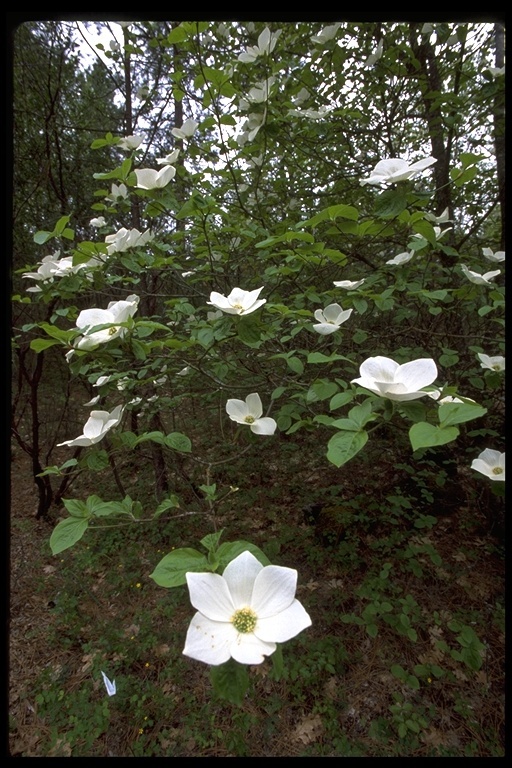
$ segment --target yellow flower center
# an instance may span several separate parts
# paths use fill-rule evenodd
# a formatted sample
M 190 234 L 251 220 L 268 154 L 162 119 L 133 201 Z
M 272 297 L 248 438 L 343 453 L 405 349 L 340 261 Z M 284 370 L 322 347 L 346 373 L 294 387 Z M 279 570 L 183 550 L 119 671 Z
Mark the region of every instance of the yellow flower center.
M 244 422 L 248 424 L 252 424 L 255 422 L 255 418 L 253 416 L 249 415 L 244 418 Z
M 492 469 L 492 473 L 495 475 L 501 475 L 503 472 L 504 471 L 502 467 L 498 466 L 497 466 Z
M 492 365 L 492 369 L 496 371 L 500 371 L 501 369 L 501 365 L 498 363 L 496 363 Z
M 254 631 L 257 621 L 257 616 L 251 608 L 247 607 L 246 608 L 238 609 L 231 618 L 231 622 L 239 633 L 249 633 Z
M 108 335 L 111 336 L 115 335 L 117 333 L 118 329 L 117 327 L 113 326 L 108 330 Z
M 239 310 L 243 310 L 244 309 L 243 305 L 239 303 L 236 303 L 232 305 L 232 307 Z

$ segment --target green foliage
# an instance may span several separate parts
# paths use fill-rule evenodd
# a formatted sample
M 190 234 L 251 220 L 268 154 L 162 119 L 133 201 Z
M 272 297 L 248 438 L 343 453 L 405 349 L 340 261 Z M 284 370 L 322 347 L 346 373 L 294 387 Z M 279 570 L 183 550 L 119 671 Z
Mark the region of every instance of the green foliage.
M 94 537 L 93 569 L 105 540 L 124 566 L 123 542 L 133 528 L 152 531 L 163 555 L 150 574 L 153 584 L 173 593 L 190 572 L 220 572 L 243 551 L 251 551 L 265 567 L 270 551 L 287 563 L 286 536 L 274 537 L 274 510 L 263 527 L 242 531 L 253 510 L 267 509 L 287 466 L 302 458 L 292 484 L 300 510 L 310 463 L 318 473 L 353 471 L 372 491 L 332 498 L 316 528 L 317 537 L 332 548 L 329 557 L 306 538 L 295 518 L 286 521 L 288 542 L 305 541 L 302 561 L 318 568 L 318 580 L 325 580 L 331 563 L 367 568 L 354 591 L 354 605 L 325 620 L 359 632 L 370 645 L 391 634 L 410 653 L 430 628 L 415 584 L 454 576 L 430 536 L 437 528 L 436 494 L 456 481 L 476 508 L 483 479 L 469 465 L 488 444 L 504 450 L 503 376 L 481 368 L 478 352 L 504 353 L 504 262 L 495 280 L 474 284 L 459 270 L 491 271 L 482 249 L 502 249 L 500 128 L 504 78 L 483 75 L 494 62 L 492 28 L 480 23 L 434 24 L 428 33 L 417 22 L 339 23 L 331 38 L 310 22 L 138 22 L 122 27 L 123 45 L 101 46 L 105 65 L 80 69 L 67 23 L 34 23 L 21 27 L 15 45 L 15 274 L 30 291 L 30 301 L 16 299 L 15 338 L 19 372 L 13 422 L 19 445 L 34 457 L 34 473 L 47 498 L 61 498 L 69 516 L 57 522 L 49 540 L 53 556 L 86 550 L 85 532 Z M 232 660 L 209 671 L 221 706 L 236 705 L 240 732 L 220 721 L 204 702 L 199 708 L 195 740 L 204 751 L 221 742 L 243 757 L 252 720 L 244 707 L 257 690 L 269 711 L 278 685 L 297 709 L 313 712 L 299 733 L 305 753 L 319 755 L 330 750 L 312 737 L 322 718 L 334 722 L 335 698 L 326 704 L 323 687 L 345 672 L 346 650 L 333 629 L 289 658 L 278 649 L 264 692 L 251 672 Z M 393 702 L 366 726 L 374 741 L 398 741 L 397 754 L 417 754 L 434 712 L 417 698 L 426 680 L 449 674 L 441 664 L 398 658 L 389 663 Z M 438 619 L 444 635 L 434 646 L 456 671 L 480 672 L 485 647 L 462 614 Z M 386 357 L 400 365 L 426 358 L 436 363 L 438 376 L 415 391 L 414 375 L 389 392 L 386 372 L 371 391 L 355 384 L 359 366 L 372 357 Z M 77 712 L 86 708 L 89 693 L 77 696 L 51 732 L 51 749 L 64 749 L 57 728 L 66 727 L 66 742 L 87 751 L 107 727 L 108 707 L 93 707 L 94 737 L 87 734 Z M 64 405 L 53 416 L 43 463 L 40 445 L 30 447 L 25 434 L 38 441 L 40 383 L 44 361 L 58 359 L 53 384 Z M 383 185 L 363 184 L 378 161 L 392 157 L 411 163 L 434 154 L 436 165 Z M 141 726 L 134 756 L 143 756 L 158 713 L 141 714 L 158 686 L 130 692 L 128 681 L 124 701 Z M 62 441 L 85 421 L 81 405 L 86 390 L 94 426 L 72 460 L 61 456 Z M 166 168 L 164 158 L 176 149 L 174 176 L 162 187 L 139 184 L 137 172 Z M 228 308 L 214 294 L 228 297 L 234 288 L 260 292 L 261 306 Z M 238 420 L 225 404 L 259 393 L 263 411 Z M 361 747 L 344 741 L 332 726 L 324 731 L 331 751 L 356 755 Z M 315 328 L 318 312 L 337 304 L 350 315 Z M 416 487 L 404 491 L 397 480 L 384 487 L 386 459 Z M 110 79 L 129 101 L 121 107 L 105 93 Z M 56 708 L 55 691 L 39 702 L 51 719 Z M 141 135 L 143 144 L 127 149 L 118 134 Z M 185 137 L 177 131 L 187 118 L 197 120 L 197 129 Z M 64 498 L 72 480 L 87 499 Z M 127 317 L 118 306 L 135 297 L 135 312 Z M 40 90 L 33 73 L 44 70 L 48 87 Z M 63 269 L 48 266 L 49 246 Z M 107 417 L 122 404 L 122 412 L 114 425 Z M 26 263 L 39 263 L 40 271 L 26 275 Z M 455 472 L 441 457 L 450 449 Z M 43 158 L 35 178 L 32 158 Z M 194 712 L 193 697 L 181 705 Z M 230 541 L 219 543 L 227 527 Z

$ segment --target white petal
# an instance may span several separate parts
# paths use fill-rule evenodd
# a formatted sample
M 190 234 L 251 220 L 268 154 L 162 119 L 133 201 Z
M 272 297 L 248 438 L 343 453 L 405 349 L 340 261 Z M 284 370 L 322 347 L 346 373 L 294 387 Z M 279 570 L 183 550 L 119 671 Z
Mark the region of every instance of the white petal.
M 336 303 L 328 305 L 323 312 L 325 320 L 330 323 L 338 324 L 338 317 L 343 311 L 340 305 Z
M 234 605 L 238 608 L 252 605 L 253 586 L 257 575 L 263 570 L 263 566 L 255 556 L 248 551 L 244 551 L 228 564 L 224 570 L 223 576 L 228 586 Z
M 328 335 L 338 330 L 339 328 L 338 326 L 330 323 L 321 323 L 317 324 L 314 324 L 313 327 L 314 330 L 322 335 Z
M 245 298 L 243 302 L 244 309 L 248 309 L 252 307 L 257 301 L 260 293 L 263 289 L 263 286 L 258 289 L 251 291 L 245 292 Z M 261 306 L 261 303 L 265 303 L 266 300 L 259 300 Z
M 115 695 L 116 693 L 116 684 L 114 679 L 114 681 L 110 681 L 109 679 L 103 671 L 101 671 L 106 689 L 109 696 Z
M 325 322 L 325 318 L 323 310 L 319 309 L 318 309 L 314 311 L 314 316 L 317 321 L 322 324 Z
M 227 298 L 223 295 L 217 292 L 213 291 L 210 295 L 210 299 L 207 303 L 215 306 L 224 311 L 227 311 L 232 309 L 231 305 Z
M 111 311 L 95 308 L 83 310 L 79 313 L 76 323 L 76 326 L 81 329 L 89 327 L 89 328 L 108 323 L 112 323 L 114 319 Z
M 186 577 L 190 598 L 191 604 L 206 617 L 211 620 L 217 622 L 229 621 L 233 614 L 236 607 L 233 602 L 227 583 L 223 577 L 218 574 L 212 573 L 201 573 L 187 572 Z
M 266 642 L 259 638 L 253 633 L 237 633 L 236 639 L 231 648 L 231 656 L 240 663 L 253 665 L 262 663 L 266 656 L 270 655 L 276 650 L 276 646 L 274 642 Z
M 418 359 L 401 365 L 396 375 L 396 380 L 404 384 L 406 391 L 412 392 L 417 391 L 433 382 L 437 376 L 437 368 L 435 362 L 431 359 Z
M 251 431 L 256 434 L 265 435 L 270 435 L 274 434 L 277 427 L 277 423 L 273 418 L 269 417 L 262 417 L 264 418 L 257 419 L 254 423 L 250 425 Z
M 394 381 L 395 373 L 399 366 L 396 362 L 389 358 L 381 356 L 377 356 L 369 358 L 362 363 L 360 367 L 360 375 L 363 379 L 393 382 Z
M 252 393 L 246 396 L 246 402 L 249 414 L 255 418 L 255 419 L 259 419 L 262 415 L 263 411 L 261 400 L 259 394 L 255 393 Z
M 231 419 L 239 423 L 246 423 L 245 419 L 249 414 L 249 410 L 247 405 L 244 401 L 237 399 L 229 399 L 226 404 L 226 411 Z
M 149 190 L 156 187 L 157 171 L 152 169 L 136 169 L 135 172 L 137 179 L 137 187 Z
M 265 618 L 273 616 L 281 612 L 291 604 L 295 597 L 297 581 L 297 570 L 272 564 L 262 569 L 255 579 L 251 606 L 259 618 Z
M 100 439 L 104 432 L 105 417 L 109 414 L 104 411 L 91 411 L 90 417 L 84 426 L 83 431 L 84 436 L 94 442 Z
M 295 636 L 303 630 L 312 624 L 311 618 L 298 600 L 294 600 L 285 610 L 274 616 L 259 620 L 255 629 L 255 635 L 265 641 L 284 642 Z
M 193 617 L 187 632 L 183 654 L 199 661 L 213 665 L 218 665 L 227 661 L 231 656 L 231 648 L 236 639 L 238 633 L 230 622 L 213 622 L 198 612 Z

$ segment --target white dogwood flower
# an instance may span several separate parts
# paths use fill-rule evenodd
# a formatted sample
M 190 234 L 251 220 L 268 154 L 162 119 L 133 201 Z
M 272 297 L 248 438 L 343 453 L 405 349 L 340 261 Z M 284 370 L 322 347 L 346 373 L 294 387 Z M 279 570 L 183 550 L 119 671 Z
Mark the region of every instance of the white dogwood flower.
M 99 217 L 92 218 L 89 223 L 91 227 L 99 228 L 105 226 L 106 226 L 107 222 L 103 216 L 99 216 Z
M 415 253 L 413 250 L 409 252 L 404 252 L 400 253 L 393 258 L 385 262 L 386 264 L 393 265 L 400 265 L 408 262 L 414 257 Z
M 487 448 L 479 454 L 478 458 L 474 459 L 471 464 L 471 468 L 485 475 L 495 481 L 505 481 L 505 452 L 501 452 Z
M 350 316 L 353 310 L 352 308 L 344 311 L 338 303 L 334 303 L 327 306 L 324 310 L 318 309 L 314 312 L 314 317 L 318 322 L 312 325 L 315 331 L 322 335 L 327 335 L 336 331 Z
M 361 286 L 365 282 L 365 278 L 357 281 L 341 280 L 343 281 L 333 281 L 333 284 L 338 287 L 348 290 L 354 290 Z
M 179 139 L 190 138 L 195 132 L 199 124 L 198 122 L 190 118 L 182 124 L 181 128 L 175 128 L 171 129 L 172 135 Z
M 425 218 L 430 221 L 437 225 L 440 224 L 450 222 L 449 215 L 449 210 L 447 206 L 439 216 L 437 216 L 429 212 L 425 213 Z
M 109 430 L 120 423 L 124 409 L 124 405 L 119 405 L 111 412 L 100 410 L 95 410 L 91 411 L 90 416 L 83 428 L 83 434 L 74 439 L 57 444 L 59 446 L 80 446 L 85 447 L 93 445 L 99 442 Z
M 262 417 L 263 411 L 261 399 L 258 393 L 253 393 L 248 395 L 244 401 L 237 399 L 228 399 L 226 406 L 226 411 L 230 419 L 240 424 L 245 424 L 249 425 L 252 432 L 262 435 L 273 435 L 277 427 L 277 423 L 273 418 L 267 417 Z
M 341 23 L 335 23 L 335 24 L 326 26 L 317 34 L 312 35 L 310 39 L 312 43 L 317 44 L 323 44 L 334 38 L 336 35 Z
M 505 251 L 499 251 L 493 252 L 491 248 L 486 247 L 482 248 L 482 252 L 485 258 L 494 263 L 499 263 L 505 261 Z
M 109 303 L 107 309 L 92 308 L 80 311 L 75 325 L 84 333 L 73 343 L 78 349 L 91 350 L 116 338 L 124 336 L 126 328 L 121 325 L 134 315 L 138 308 L 139 297 L 135 295 L 129 295 L 126 300 L 121 300 Z M 95 327 L 108 324 L 108 327 L 95 331 L 91 330 Z
M 114 253 L 124 252 L 132 247 L 141 247 L 154 238 L 149 229 L 142 233 L 135 228 L 128 230 L 123 227 L 118 232 L 105 236 L 105 242 L 107 245 L 107 252 L 110 256 Z
M 135 150 L 139 147 L 143 140 L 143 137 L 136 135 L 132 135 L 122 138 L 117 144 L 117 146 L 122 149 L 129 151 Z
M 471 270 L 465 265 L 461 264 L 461 269 L 463 273 L 467 278 L 471 282 L 475 284 L 488 286 L 492 285 L 491 280 L 492 280 L 501 273 L 501 270 L 496 270 L 481 274 L 477 272 Z
M 176 149 L 162 157 L 155 160 L 160 165 L 173 165 L 177 160 L 180 153 L 180 149 Z
M 267 299 L 257 299 L 264 286 L 252 291 L 246 291 L 237 287 L 233 288 L 231 292 L 227 297 L 215 291 L 211 292 L 210 299 L 207 303 L 228 314 L 245 315 L 252 313 L 265 303 Z
M 295 569 L 273 565 L 264 566 L 248 551 L 244 551 L 227 565 L 222 574 L 190 572 L 186 574 L 191 603 L 197 611 L 189 625 L 183 654 L 209 665 L 219 665 L 232 658 L 243 664 L 259 664 L 276 650 L 276 644 L 289 640 L 311 625 L 311 618 L 296 597 L 297 573 Z
M 371 184 L 372 185 L 391 184 L 396 182 L 408 180 L 421 173 L 437 161 L 434 157 L 429 156 L 409 165 L 405 160 L 398 158 L 390 158 L 379 161 L 376 165 L 368 178 L 359 180 L 361 185 Z
M 482 353 L 478 353 L 477 356 L 481 363 L 481 368 L 497 371 L 505 371 L 505 358 L 502 356 L 489 356 Z
M 245 51 L 238 56 L 238 60 L 245 63 L 252 63 L 259 57 L 271 53 L 274 49 L 281 31 L 280 29 L 272 33 L 269 28 L 265 27 L 258 37 L 258 42 L 256 46 L 248 46 Z
M 113 202 L 117 202 L 121 199 L 126 199 L 128 196 L 128 189 L 124 183 L 120 183 L 119 185 L 112 183 L 111 188 L 111 193 L 104 198 Z
M 380 396 L 397 401 L 407 401 L 417 399 L 428 394 L 423 388 L 431 384 L 437 376 L 437 368 L 435 362 L 428 358 L 414 360 L 401 365 L 389 358 L 381 356 L 369 358 L 361 364 L 359 377 L 351 381 Z
M 174 177 L 176 173 L 176 168 L 169 164 L 166 165 L 158 171 L 151 169 L 137 169 L 135 172 L 137 179 L 137 187 L 143 189 L 151 190 L 152 189 L 159 189 L 165 187 Z

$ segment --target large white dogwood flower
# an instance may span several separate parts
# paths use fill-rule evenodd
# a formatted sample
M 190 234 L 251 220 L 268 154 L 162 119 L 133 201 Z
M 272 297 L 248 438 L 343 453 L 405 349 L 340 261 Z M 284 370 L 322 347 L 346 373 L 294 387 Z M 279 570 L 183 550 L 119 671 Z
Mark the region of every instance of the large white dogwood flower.
M 347 290 L 354 290 L 361 286 L 365 282 L 364 278 L 357 281 L 341 280 L 343 281 L 333 281 L 333 284 L 338 287 L 343 288 Z
M 123 252 L 132 247 L 141 247 L 154 238 L 149 229 L 142 233 L 135 228 L 128 230 L 123 227 L 118 232 L 105 236 L 105 242 L 107 245 L 107 252 L 110 256 L 114 253 Z
M 238 399 L 228 399 L 226 406 L 226 410 L 231 420 L 241 424 L 246 424 L 250 426 L 251 431 L 257 434 L 268 435 L 273 435 L 277 427 L 277 423 L 273 418 L 267 417 L 262 417 L 263 411 L 260 395 L 256 393 L 252 393 L 246 396 L 245 402 Z
M 38 268 L 37 272 L 27 272 L 22 274 L 22 278 L 30 278 L 39 281 L 52 283 L 54 278 L 63 277 L 72 274 L 76 274 L 80 272 L 88 272 L 88 270 L 102 264 L 101 259 L 93 258 L 88 261 L 73 265 L 73 257 L 66 257 L 60 258 L 60 250 L 56 252 L 43 258 Z M 30 292 L 39 292 L 42 290 L 38 285 L 27 289 Z M 87 279 L 93 279 L 90 275 L 86 274 Z
M 152 189 L 159 189 L 165 187 L 174 177 L 176 173 L 176 168 L 170 164 L 166 164 L 158 171 L 151 169 L 137 169 L 135 172 L 137 179 L 137 187 L 143 189 L 151 190 Z
M 109 303 L 107 309 L 92 308 L 80 311 L 75 325 L 84 333 L 73 344 L 79 349 L 90 350 L 115 338 L 124 336 L 126 328 L 120 325 L 134 315 L 138 308 L 139 297 L 135 295 L 129 295 L 126 300 L 121 300 Z M 94 327 L 106 324 L 110 327 L 95 331 L 91 331 Z
M 492 285 L 491 280 L 492 280 L 501 273 L 501 270 L 496 270 L 481 274 L 471 270 L 465 265 L 461 264 L 460 266 L 463 273 L 467 278 L 471 282 L 475 284 L 488 286 Z
M 315 331 L 322 335 L 327 335 L 336 331 L 349 317 L 353 310 L 352 308 L 344 311 L 338 303 L 334 303 L 327 306 L 324 310 L 318 309 L 314 312 L 314 317 L 318 322 L 312 326 Z
M 121 149 L 129 151 L 135 150 L 139 147 L 143 140 L 143 137 L 138 135 L 131 135 L 120 139 L 117 145 Z
M 177 160 L 180 153 L 180 149 L 175 149 L 163 157 L 157 158 L 156 161 L 159 165 L 173 165 Z
M 252 313 L 265 303 L 267 299 L 258 299 L 259 294 L 263 288 L 263 286 L 258 289 L 251 291 L 246 291 L 237 287 L 233 288 L 231 292 L 227 297 L 215 291 L 211 292 L 210 299 L 207 303 L 228 314 L 245 315 Z
M 505 259 L 505 251 L 499 251 L 493 252 L 491 248 L 485 247 L 481 249 L 485 258 L 492 262 L 497 263 L 503 262 Z
M 317 34 L 312 35 L 310 39 L 312 43 L 317 44 L 323 44 L 334 38 L 336 35 L 341 23 L 335 23 L 335 24 L 326 26 Z
M 119 201 L 121 199 L 126 199 L 128 195 L 128 189 L 124 183 L 120 183 L 119 185 L 112 183 L 111 188 L 111 194 L 107 195 L 105 199 L 115 202 Z
M 478 353 L 477 356 L 479 358 L 482 368 L 497 371 L 505 371 L 505 358 L 502 356 L 489 356 L 482 353 Z
M 410 261 L 414 256 L 415 252 L 411 250 L 410 252 L 401 252 L 391 259 L 385 262 L 386 264 L 393 265 L 401 265 Z
M 85 447 L 93 445 L 99 442 L 111 428 L 120 423 L 124 409 L 124 405 L 117 405 L 111 413 L 101 410 L 92 410 L 89 418 L 84 426 L 82 435 L 74 439 L 57 444 L 59 446 L 81 446 Z
M 183 651 L 184 655 L 211 665 L 219 665 L 232 658 L 243 664 L 259 664 L 276 650 L 276 644 L 289 640 L 311 625 L 311 618 L 295 596 L 297 581 L 297 570 L 275 565 L 264 566 L 248 551 L 244 551 L 227 565 L 223 574 L 190 572 L 186 574 L 191 603 L 197 611 L 189 626 Z
M 435 362 L 428 358 L 414 360 L 401 365 L 389 358 L 381 356 L 369 358 L 361 364 L 359 377 L 351 381 L 376 394 L 397 401 L 407 401 L 416 399 L 429 394 L 421 389 L 431 384 L 437 376 L 437 368 Z
M 278 38 L 281 33 L 281 29 L 271 33 L 270 28 L 266 27 L 265 28 L 258 37 L 258 44 L 255 46 L 248 46 L 245 51 L 238 56 L 238 60 L 245 63 L 253 63 L 258 57 L 271 53 L 274 49 Z
M 505 452 L 501 452 L 487 448 L 479 454 L 478 458 L 474 459 L 471 464 L 471 468 L 485 475 L 495 481 L 505 481 Z
M 374 185 L 389 184 L 407 180 L 412 178 L 425 170 L 437 161 L 435 157 L 429 156 L 409 165 L 405 160 L 398 158 L 391 158 L 382 160 L 378 162 L 368 178 L 359 180 L 361 185 L 369 184 Z
M 172 135 L 179 139 L 190 138 L 195 132 L 199 124 L 198 122 L 190 118 L 182 124 L 181 128 L 175 128 L 171 129 Z

